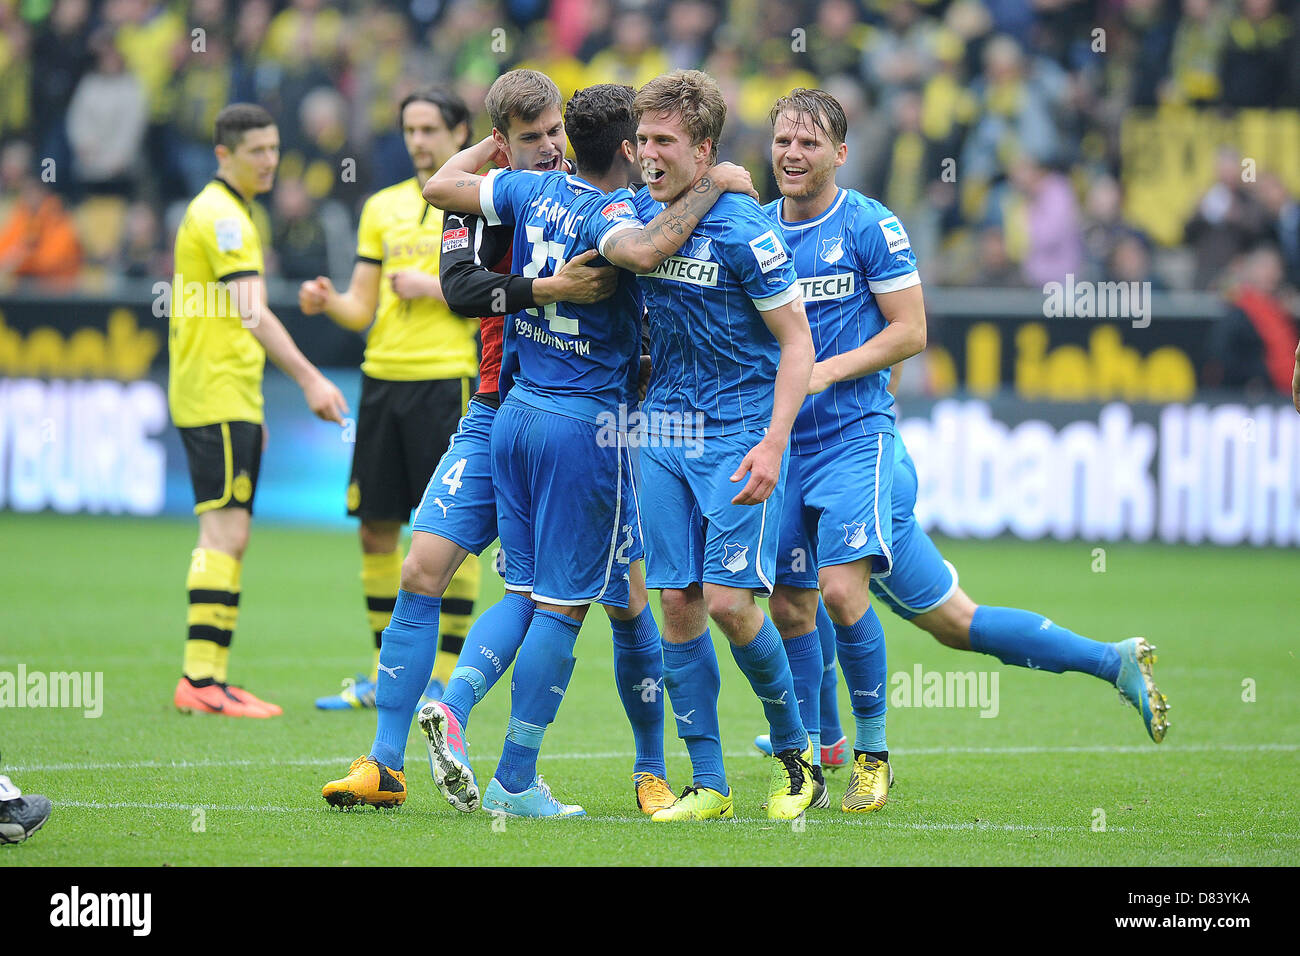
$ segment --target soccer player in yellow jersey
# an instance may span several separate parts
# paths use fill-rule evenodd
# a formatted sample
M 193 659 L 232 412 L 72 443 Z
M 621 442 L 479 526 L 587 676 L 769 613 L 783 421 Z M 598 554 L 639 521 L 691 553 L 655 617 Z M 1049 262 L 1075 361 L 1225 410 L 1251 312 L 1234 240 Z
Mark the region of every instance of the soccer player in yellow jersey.
M 469 109 L 457 95 L 438 88 L 410 93 L 399 107 L 399 122 L 417 175 L 373 195 L 363 207 L 358 230 L 357 259 L 347 292 L 338 292 L 324 275 L 301 284 L 298 303 L 305 314 L 324 312 L 340 325 L 358 331 L 370 326 L 362 369 L 363 379 L 350 484 L 347 491 L 348 514 L 360 518 L 361 576 L 375 656 L 368 676 L 344 687 L 342 693 L 316 700 L 317 708 L 335 710 L 374 707 L 380 643 L 396 601 L 401 576 L 400 529 L 420 499 L 468 404 L 472 379 L 478 374 L 477 319 L 462 318 L 447 307 L 438 281 L 443 214 L 423 201 L 421 185 L 470 139 Z M 426 696 L 438 697 L 455 664 L 470 625 L 479 586 L 479 563 L 468 560 L 456 572 L 444 593 L 441 643 Z
M 302 388 L 309 408 L 321 419 L 341 423 L 348 410 L 342 393 L 304 357 L 266 303 L 261 244 L 248 210 L 253 197 L 271 189 L 279 157 L 279 134 L 271 114 L 255 104 L 232 104 L 219 111 L 215 125 L 216 178 L 191 201 L 177 234 L 169 335 L 169 405 L 185 447 L 195 495 L 199 532 L 188 575 L 189 611 L 184 670 L 173 699 L 180 711 L 269 718 L 282 710 L 227 682 L 227 662 L 238 611 L 242 557 L 247 546 L 260 460 L 266 442 L 261 385 L 266 354 Z

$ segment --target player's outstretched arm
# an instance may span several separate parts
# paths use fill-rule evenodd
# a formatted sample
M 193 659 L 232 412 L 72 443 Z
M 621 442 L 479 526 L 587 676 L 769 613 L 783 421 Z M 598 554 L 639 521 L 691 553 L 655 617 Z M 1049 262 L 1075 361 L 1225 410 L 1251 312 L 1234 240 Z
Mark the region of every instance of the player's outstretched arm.
M 758 198 L 748 171 L 734 164 L 722 163 L 713 167 L 678 199 L 643 227 L 624 229 L 611 233 L 602 250 L 602 255 L 610 262 L 639 274 L 651 272 L 679 250 L 704 216 L 725 192 L 739 192 Z
M 926 320 L 921 284 L 904 289 L 876 295 L 876 301 L 887 324 L 885 328 L 858 348 L 826 358 L 814 366 L 809 387 L 809 394 L 819 393 L 836 382 L 852 380 L 890 367 L 923 351 L 927 341 Z
M 499 153 L 494 138 L 490 135 L 478 143 L 454 155 L 428 180 L 422 191 L 425 200 L 435 207 L 448 211 L 475 213 L 480 211 L 480 185 L 484 177 L 475 174 Z
M 732 501 L 734 505 L 760 504 L 770 496 L 780 476 L 780 465 L 789 441 L 789 435 L 799 410 L 808 392 L 808 383 L 815 355 L 810 329 L 802 300 L 798 298 L 791 302 L 759 314 L 780 345 L 780 357 L 774 385 L 775 391 L 772 419 L 765 436 L 744 458 L 730 481 L 739 482 L 747 473 L 750 479 Z
M 338 293 L 328 276 L 319 276 L 301 283 L 298 295 L 299 307 L 305 315 L 324 313 L 341 326 L 353 331 L 363 331 L 373 320 L 378 303 L 381 270 L 379 265 L 369 261 L 359 260 L 355 264 L 347 292 Z
M 244 325 L 262 345 L 273 361 L 302 388 L 308 405 L 312 412 L 324 420 L 341 423 L 348 412 L 348 406 L 340 390 L 321 373 L 300 351 L 282 324 L 266 304 L 265 285 L 261 275 L 240 277 L 231 283 Z

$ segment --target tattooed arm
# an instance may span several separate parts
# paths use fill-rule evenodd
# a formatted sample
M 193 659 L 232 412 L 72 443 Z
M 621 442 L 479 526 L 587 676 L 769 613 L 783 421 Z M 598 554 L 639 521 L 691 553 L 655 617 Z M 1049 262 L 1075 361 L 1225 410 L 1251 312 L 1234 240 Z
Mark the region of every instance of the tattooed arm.
M 602 257 L 613 264 L 643 274 L 653 270 L 677 252 L 721 195 L 726 192 L 745 193 L 757 199 L 749 174 L 744 168 L 727 162 L 713 167 L 678 199 L 645 226 L 626 228 L 610 233 L 601 250 Z
M 478 143 L 459 152 L 446 162 L 423 187 L 422 193 L 426 201 L 437 208 L 449 211 L 478 214 L 481 210 L 480 201 L 480 184 L 485 177 L 477 175 L 476 171 L 484 166 L 498 154 L 498 147 L 490 135 Z

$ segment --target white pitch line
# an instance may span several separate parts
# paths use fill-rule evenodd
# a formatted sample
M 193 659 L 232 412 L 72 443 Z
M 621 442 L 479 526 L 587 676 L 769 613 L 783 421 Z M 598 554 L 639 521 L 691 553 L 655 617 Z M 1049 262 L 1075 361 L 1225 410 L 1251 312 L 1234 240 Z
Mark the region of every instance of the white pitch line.
M 964 747 L 904 748 L 891 750 L 891 755 L 902 757 L 925 756 L 1071 754 L 1140 754 L 1217 752 L 1230 753 L 1300 752 L 1300 744 L 1288 743 L 1232 744 L 1205 744 L 1178 745 L 1102 745 L 1084 746 Z M 7 773 L 64 772 L 99 770 L 194 769 L 258 766 L 299 766 L 308 767 L 348 765 L 354 757 L 344 755 L 335 757 L 277 759 L 271 756 L 232 760 L 82 762 L 18 764 L 0 768 Z M 629 751 L 541 753 L 540 761 L 632 759 L 636 753 Z M 755 748 L 725 753 L 727 759 L 758 758 L 762 756 Z M 499 759 L 500 754 L 484 755 L 474 754 L 471 759 L 492 762 Z M 673 751 L 666 756 L 685 759 L 686 753 Z
M 976 832 L 1022 832 L 1031 833 L 1074 834 L 1091 830 L 1087 823 L 1074 827 L 1054 825 L 1035 826 L 1031 824 L 979 822 L 945 823 L 905 822 L 891 820 L 805 816 L 805 822 L 814 825 L 846 826 L 909 831 Z M 300 813 L 317 815 L 334 813 L 327 807 L 259 805 L 218 805 L 197 803 L 143 802 L 59 801 L 55 806 L 99 810 L 155 810 L 191 812 L 201 810 L 217 813 Z M 1270 831 L 1236 832 L 1185 830 L 1172 831 L 1129 827 L 1108 827 L 1106 832 L 1140 835 L 1161 835 L 1227 839 L 1266 836 L 1289 839 L 1300 839 L 1300 833 Z M 760 818 L 742 818 L 737 820 L 720 822 L 717 826 L 762 824 L 761 829 L 785 829 L 793 821 L 773 821 Z M 635 824 L 647 823 L 647 817 L 642 816 L 593 816 L 585 819 L 602 823 Z M 533 826 L 531 821 L 507 820 L 507 827 L 515 824 Z M 492 821 L 491 815 L 485 813 L 477 815 L 485 821 Z M 448 819 L 462 819 L 468 815 L 458 814 Z

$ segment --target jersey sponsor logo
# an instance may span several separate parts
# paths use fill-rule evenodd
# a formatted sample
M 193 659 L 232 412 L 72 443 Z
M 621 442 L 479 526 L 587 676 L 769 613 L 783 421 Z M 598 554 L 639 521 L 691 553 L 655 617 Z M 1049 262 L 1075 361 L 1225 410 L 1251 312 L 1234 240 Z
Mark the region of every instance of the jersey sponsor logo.
M 458 249 L 468 248 L 469 242 L 469 227 L 462 226 L 458 228 L 449 229 L 444 232 L 442 238 L 442 252 L 446 253 Z
M 897 216 L 892 216 L 879 222 L 878 224 L 887 242 L 888 252 L 892 254 L 911 247 L 910 241 L 902 225 Z
M 749 245 L 762 272 L 766 273 L 787 261 L 787 255 L 777 238 L 774 231 L 770 230 L 755 239 L 749 241 Z
M 836 273 L 831 275 L 800 279 L 799 284 L 804 301 L 824 301 L 845 298 L 853 295 L 855 291 L 854 275 L 850 273 Z
M 608 220 L 612 220 L 635 215 L 634 211 L 632 207 L 628 202 L 619 200 L 606 205 L 601 211 L 601 215 Z
M 838 261 L 843 257 L 843 240 L 842 236 L 838 236 L 831 238 L 822 240 L 819 254 L 819 258 L 827 264 L 833 264 Z
M 711 259 L 711 245 L 712 239 L 709 237 L 697 236 L 692 239 L 692 244 L 690 254 L 691 257 L 698 260 L 707 260 Z
M 673 256 L 666 260 L 658 267 L 647 275 L 654 277 L 698 286 L 717 287 L 719 268 L 716 263 L 682 256 Z
M 240 221 L 235 218 L 222 218 L 214 221 L 215 236 L 219 252 L 225 253 L 241 249 L 243 245 L 243 234 Z
M 747 556 L 749 547 L 737 544 L 727 543 L 724 546 L 724 557 L 722 563 L 727 571 L 734 574 L 744 570 L 749 566 Z
M 864 546 L 868 540 L 865 523 L 863 522 L 847 523 L 843 525 L 846 545 L 854 549 L 858 549 Z

